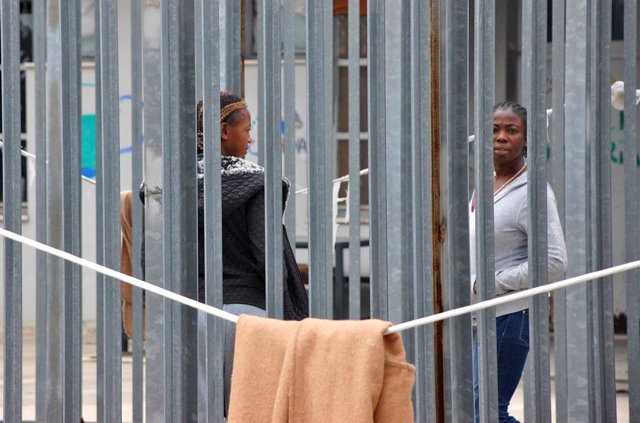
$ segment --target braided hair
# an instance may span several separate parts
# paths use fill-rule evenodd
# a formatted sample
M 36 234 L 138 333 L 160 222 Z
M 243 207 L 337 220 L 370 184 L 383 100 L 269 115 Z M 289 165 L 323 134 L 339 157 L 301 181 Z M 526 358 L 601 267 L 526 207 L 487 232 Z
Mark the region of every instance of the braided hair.
M 493 108 L 493 113 L 494 113 L 500 110 L 509 111 L 517 115 L 521 120 L 523 124 L 523 130 L 524 140 L 527 141 L 527 109 L 518 103 L 511 101 L 506 101 L 495 104 Z M 527 148 L 525 143 L 524 150 L 524 156 L 527 157 Z
M 240 96 L 228 91 L 220 91 L 220 105 L 221 119 L 220 123 L 226 123 L 229 125 L 233 125 L 236 121 L 240 111 L 247 108 L 244 101 Z M 203 100 L 200 100 L 197 105 L 197 150 L 198 156 L 202 156 L 203 152 L 204 119 L 204 111 Z

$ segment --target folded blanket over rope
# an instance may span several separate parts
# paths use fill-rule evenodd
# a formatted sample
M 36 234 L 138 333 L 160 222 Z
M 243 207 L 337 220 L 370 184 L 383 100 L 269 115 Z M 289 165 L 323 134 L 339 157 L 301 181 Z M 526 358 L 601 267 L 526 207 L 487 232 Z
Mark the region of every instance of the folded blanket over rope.
M 406 423 L 413 422 L 412 391 L 415 368 L 405 361 L 405 353 L 400 334 L 382 335 L 392 324 L 378 320 L 350 321 L 334 321 L 315 319 L 307 319 L 300 321 L 284 321 L 241 315 L 237 327 L 229 416 L 229 423 L 320 423 L 342 422 L 364 423 L 373 422 Z

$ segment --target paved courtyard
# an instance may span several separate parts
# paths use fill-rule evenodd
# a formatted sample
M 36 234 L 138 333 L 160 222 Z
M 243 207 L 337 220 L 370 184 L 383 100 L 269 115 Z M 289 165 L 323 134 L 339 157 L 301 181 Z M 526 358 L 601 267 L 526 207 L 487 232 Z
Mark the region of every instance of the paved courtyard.
M 83 416 L 86 422 L 96 422 L 96 353 L 95 332 L 86 330 L 83 346 Z M 35 333 L 31 330 L 27 330 L 24 337 L 23 398 L 23 421 L 35 421 Z M 629 423 L 628 410 L 627 377 L 626 336 L 616 335 L 617 419 L 618 423 Z M 132 387 L 131 383 L 132 373 L 132 360 L 130 354 L 123 354 L 122 368 L 123 372 L 123 387 L 122 422 L 132 422 Z M 522 382 L 517 390 L 511 406 L 511 413 L 520 420 L 524 420 L 524 392 Z M 555 421 L 555 402 L 552 394 L 552 405 L 553 421 Z M 0 416 L 3 416 L 2 403 L 3 399 L 0 394 Z M 555 384 L 553 378 L 550 385 L 553 393 L 555 390 Z M 3 367 L 0 365 L 0 380 L 2 380 Z M 0 350 L 0 358 L 4 351 Z

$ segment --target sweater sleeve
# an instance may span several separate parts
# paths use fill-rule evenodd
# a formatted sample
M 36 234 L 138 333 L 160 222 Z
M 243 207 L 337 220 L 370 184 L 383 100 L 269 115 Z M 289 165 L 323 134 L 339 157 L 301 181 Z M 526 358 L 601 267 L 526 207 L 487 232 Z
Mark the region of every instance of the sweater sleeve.
M 567 263 L 567 256 L 564 238 L 557 209 L 555 197 L 551 188 L 547 185 L 547 235 L 548 255 L 547 259 L 548 269 L 548 274 L 546 283 L 559 277 L 565 272 Z M 516 291 L 528 288 L 528 262 L 525 261 L 516 265 L 496 272 L 495 277 L 496 295 L 504 294 L 510 291 Z M 518 214 L 518 224 L 523 231 L 528 234 L 528 206 L 525 200 Z

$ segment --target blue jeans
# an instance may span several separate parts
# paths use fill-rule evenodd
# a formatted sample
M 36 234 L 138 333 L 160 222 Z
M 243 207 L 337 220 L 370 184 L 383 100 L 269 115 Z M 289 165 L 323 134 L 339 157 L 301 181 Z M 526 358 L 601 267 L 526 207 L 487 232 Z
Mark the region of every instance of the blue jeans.
M 525 310 L 498 317 L 496 321 L 497 361 L 498 389 L 498 411 L 500 423 L 519 423 L 517 419 L 509 415 L 508 406 L 522 375 L 529 347 L 529 315 L 528 310 Z M 478 342 L 476 337 L 474 344 L 474 361 L 473 366 L 474 378 L 475 423 L 479 423 L 478 359 Z

